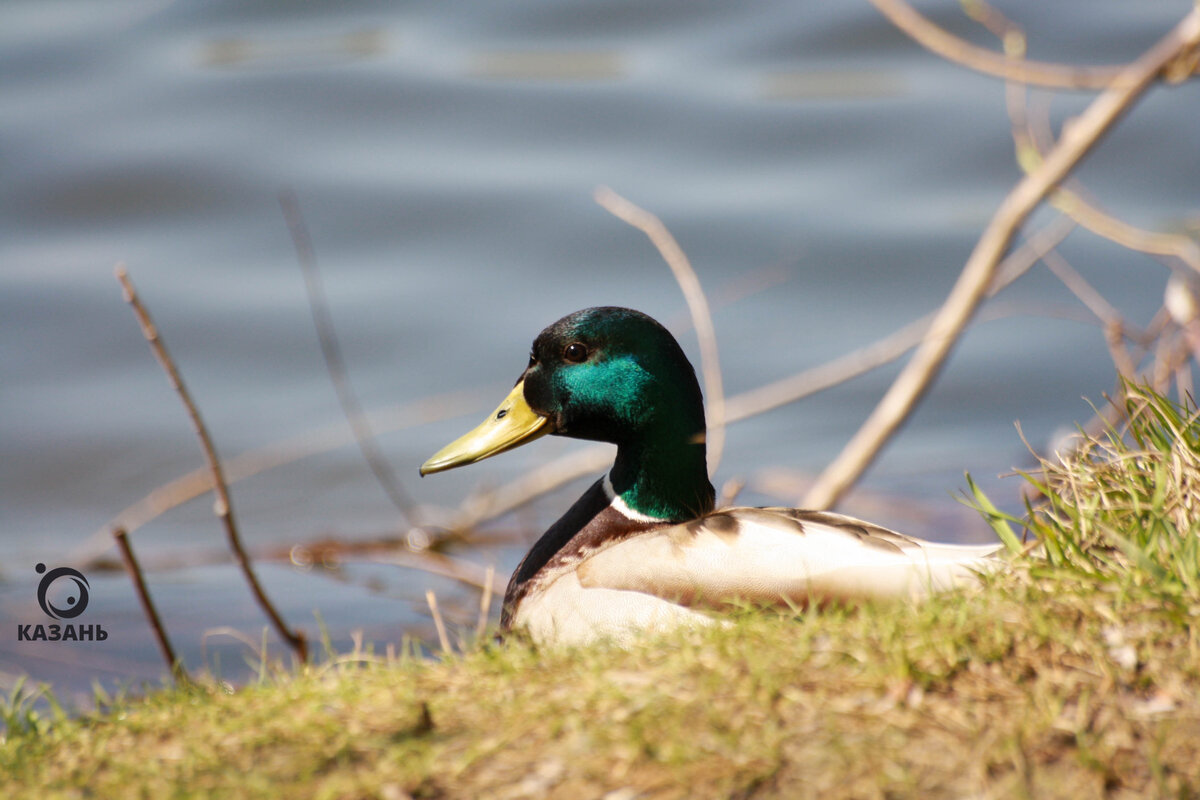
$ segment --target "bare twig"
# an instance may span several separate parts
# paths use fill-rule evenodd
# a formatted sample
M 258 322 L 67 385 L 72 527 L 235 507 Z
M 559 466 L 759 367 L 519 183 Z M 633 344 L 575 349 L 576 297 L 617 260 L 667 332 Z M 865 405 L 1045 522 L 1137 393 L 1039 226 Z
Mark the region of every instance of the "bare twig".
M 709 475 L 715 473 L 723 452 L 725 433 L 725 401 L 715 333 L 708 303 L 698 278 L 684 252 L 667 228 L 658 217 L 634 204 L 606 186 L 595 189 L 594 197 L 597 203 L 626 223 L 641 230 L 647 235 L 671 270 L 685 297 L 699 341 L 702 372 L 707 400 L 707 434 Z
M 1049 203 L 1090 231 L 1130 249 L 1161 256 L 1174 256 L 1200 273 L 1200 247 L 1189 237 L 1148 231 L 1137 228 L 1104 212 L 1087 199 L 1077 180 L 1071 180 L 1050 195 Z M 1115 366 L 1122 376 L 1132 380 L 1137 370 L 1137 360 L 1129 353 L 1127 338 L 1146 346 L 1154 345 L 1155 338 L 1130 326 L 1115 308 L 1110 304 L 1056 252 L 1051 251 L 1044 260 L 1047 266 L 1103 323 L 1105 339 Z M 1042 103 L 1036 114 L 1030 111 L 1027 86 L 1011 80 L 1006 82 L 1007 105 L 1018 162 L 1027 172 L 1035 169 L 1053 144 L 1048 102 Z M 1000 39 L 1006 53 L 1015 60 L 1025 56 L 1025 35 L 1022 29 L 995 10 L 984 0 L 975 0 L 967 7 L 969 13 Z M 1177 385 L 1190 384 L 1190 370 L 1183 363 L 1175 373 Z M 1113 392 L 1114 398 L 1124 394 L 1125 384 L 1119 381 Z M 1102 425 L 1109 409 L 1105 409 L 1093 423 Z M 1167 81 L 1175 76 L 1166 74 Z
M 443 654 L 451 654 L 451 649 L 445 625 L 442 616 L 438 607 L 436 596 L 432 589 L 428 589 L 425 594 L 426 600 L 435 624 L 440 646 Z
M 1049 198 L 1052 205 L 1073 218 L 1083 227 L 1095 234 L 1129 249 L 1152 255 L 1174 257 L 1185 263 L 1196 273 L 1200 275 L 1200 245 L 1191 237 L 1184 235 L 1145 230 L 1113 216 L 1086 199 L 1082 191 L 1076 187 L 1068 189 L 1059 189 Z
M 463 512 L 455 523 L 455 527 L 473 527 L 483 521 L 494 518 L 520 507 L 551 490 L 577 479 L 600 471 L 612 463 L 612 446 L 600 444 L 576 449 L 540 465 L 508 483 L 470 499 L 464 503 Z
M 475 631 L 476 641 L 481 640 L 488 624 L 491 603 L 494 587 L 495 569 L 494 565 L 488 565 L 485 575 L 485 583 L 480 596 L 480 612 Z
M 1200 274 L 1200 245 L 1190 236 L 1141 229 L 1109 214 L 1089 199 L 1074 178 L 1050 194 L 1049 203 L 1074 219 L 1085 229 L 1124 247 L 1151 255 L 1177 258 Z M 1010 79 L 1006 84 L 1007 107 L 1019 163 L 1027 172 L 1037 168 L 1053 144 L 1048 103 L 1040 104 L 1038 114 L 1030 113 L 1027 85 Z M 975 17 L 999 38 L 1012 62 L 1021 64 L 1025 51 L 1025 34 L 1021 28 L 1004 17 L 981 0 L 975 0 L 971 5 Z
M 201 467 L 161 485 L 134 503 L 121 510 L 111 521 L 91 535 L 74 553 L 76 560 L 91 560 L 106 551 L 110 542 L 109 531 L 114 527 L 120 527 L 132 533 L 164 513 L 213 489 L 211 470 Z M 265 471 L 344 446 L 355 440 L 342 421 L 337 423 L 241 453 L 223 461 L 223 474 L 229 486 Z M 471 412 L 479 408 L 478 391 L 471 391 L 440 395 L 378 411 L 369 415 L 373 429 L 379 431 L 394 431 Z
M 1162 337 L 1157 343 L 1154 362 L 1151 368 L 1151 384 L 1159 393 L 1164 394 L 1168 391 L 1171 380 L 1176 377 L 1180 369 L 1192 357 L 1192 350 L 1185 337 L 1180 336 L 1174 337 Z
M 991 297 L 1010 285 L 1061 244 L 1077 227 L 1075 221 L 1064 215 L 1059 215 L 1053 221 L 1037 231 L 1006 257 L 995 270 L 995 275 L 987 290 L 987 296 Z
M 1121 66 L 1081 66 L 1029 61 L 1013 61 L 1004 55 L 970 43 L 944 30 L 919 13 L 903 0 L 870 0 L 877 10 L 920 45 L 950 61 L 980 72 L 1008 80 L 1057 89 L 1103 89 L 1111 87 L 1123 71 Z
M 816 367 L 732 397 L 727 404 L 727 421 L 735 422 L 795 401 L 840 384 L 896 359 L 919 343 L 933 322 L 934 314 L 928 314 L 865 346 Z M 1060 217 L 1038 232 L 1010 254 L 996 271 L 996 278 L 988 290 L 988 296 L 996 294 L 1023 274 L 1044 255 L 1062 242 L 1075 226 L 1068 218 Z
M 1103 324 L 1106 341 L 1115 366 L 1121 375 L 1132 380 L 1136 369 L 1125 343 L 1126 332 L 1132 329 L 1117 309 L 1110 304 L 1094 287 L 1056 251 L 1047 254 L 1042 260 L 1050 270 Z
M 373 563 L 386 564 L 421 570 L 430 574 L 448 578 L 464 585 L 479 589 L 498 596 L 503 596 L 504 589 L 489 583 L 487 572 L 476 563 L 439 554 L 424 552 L 409 552 L 394 551 L 375 555 L 370 559 Z
M 144 613 L 154 634 L 161 653 L 175 681 L 188 681 L 189 677 L 183 662 L 178 659 L 151 598 L 143 574 L 130 545 L 127 532 L 120 528 L 113 528 L 112 534 L 117 543 L 125 568 L 133 583 Z
M 867 420 L 830 466 L 821 474 L 805 498 L 807 507 L 828 508 L 854 483 L 909 414 L 939 372 L 952 347 L 982 299 L 999 262 L 1021 223 L 1149 86 L 1173 59 L 1200 43 L 1200 9 L 1192 9 L 1176 27 L 1138 59 L 1121 70 L 1109 89 L 1102 93 L 1066 131 L 1038 168 L 1025 176 L 1007 196 L 982 235 L 947 300 L 937 314 L 924 341 Z
M 232 504 L 214 445 L 198 411 L 148 312 L 139 298 L 123 265 L 117 265 L 116 275 L 124 290 L 124 298 L 131 306 L 147 341 L 188 413 L 208 465 L 217 499 L 213 510 L 221 520 L 227 535 L 229 545 L 257 601 L 274 626 L 277 632 L 293 649 L 302 662 L 307 658 L 307 644 L 304 632 L 290 630 L 264 592 L 240 540 L 233 514 Z
M 313 246 L 294 191 L 286 190 L 280 193 L 279 201 L 292 238 L 298 261 L 304 276 L 306 290 L 324 361 L 344 414 L 353 431 L 358 447 L 380 486 L 408 524 L 412 526 L 419 525 L 415 505 L 405 490 L 391 464 L 379 449 L 370 425 L 351 383 L 325 293 Z
M 1050 270 L 1097 318 L 1107 325 L 1118 324 L 1123 325 L 1124 321 L 1119 311 L 1110 303 L 1077 271 L 1058 252 L 1051 252 L 1044 257 L 1043 262 Z
M 381 537 L 365 540 L 344 541 L 330 538 L 291 546 L 270 546 L 254 550 L 251 554 L 255 561 L 289 564 L 306 568 L 318 565 L 325 568 L 314 570 L 313 574 L 353 584 L 337 566 L 365 561 L 374 564 L 384 564 L 422 571 L 430 575 L 446 578 L 473 589 L 487 592 L 498 597 L 503 595 L 504 587 L 495 585 L 494 578 L 488 579 L 488 569 L 469 560 L 431 551 L 413 551 L 397 545 L 394 539 Z M 168 554 L 148 557 L 140 561 L 151 572 L 222 563 L 227 557 L 223 550 L 199 550 L 193 550 L 182 556 Z M 110 562 L 100 562 L 91 568 L 114 568 Z M 365 586 L 369 591 L 373 588 L 369 582 Z

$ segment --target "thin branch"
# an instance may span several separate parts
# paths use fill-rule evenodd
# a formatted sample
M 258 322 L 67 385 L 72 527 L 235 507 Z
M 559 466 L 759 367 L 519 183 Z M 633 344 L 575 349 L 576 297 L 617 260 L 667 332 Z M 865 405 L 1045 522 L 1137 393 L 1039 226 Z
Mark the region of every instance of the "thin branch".
M 190 680 L 184 664 L 177 657 L 151 598 L 142 572 L 128 540 L 128 533 L 120 528 L 113 528 L 112 534 L 117 543 L 125 568 L 133 583 L 144 613 L 154 634 L 161 653 L 173 678 L 177 681 L 186 682 Z
M 455 527 L 469 528 L 513 510 L 554 489 L 576 479 L 599 472 L 611 464 L 613 450 L 610 445 L 592 445 L 578 449 L 574 449 L 559 457 L 543 463 L 512 481 L 468 499 L 463 505 L 462 513 L 454 523 Z
M 440 646 L 443 654 L 451 654 L 451 649 L 445 625 L 442 616 L 438 607 L 436 596 L 432 589 L 428 589 L 425 594 L 426 600 L 435 624 Z
M 217 498 L 213 508 L 225 528 L 229 545 L 257 601 L 274 626 L 277 632 L 293 649 L 302 662 L 307 658 L 307 644 L 304 632 L 290 630 L 264 592 L 241 542 L 234 518 L 232 504 L 214 445 L 198 411 L 148 312 L 139 298 L 123 264 L 116 267 L 116 276 L 123 288 L 124 298 L 131 306 L 147 341 L 186 410 L 199 441 L 212 476 L 213 487 Z
M 840 384 L 894 360 L 918 345 L 930 327 L 935 315 L 931 313 L 911 322 L 890 334 L 831 361 L 730 398 L 727 404 L 727 420 L 732 423 L 790 403 Z M 1023 274 L 1044 255 L 1063 241 L 1075 225 L 1064 217 L 1058 217 L 1007 257 L 997 272 L 996 279 L 988 291 L 989 296 L 997 293 Z
M 1200 273 L 1200 247 L 1189 237 L 1141 230 L 1104 212 L 1087 199 L 1077 180 L 1069 180 L 1065 186 L 1051 193 L 1049 203 L 1091 232 L 1131 249 L 1154 255 L 1174 256 Z M 1051 251 L 1044 260 L 1045 264 L 1103 323 L 1105 340 L 1118 373 L 1131 380 L 1137 371 L 1137 360 L 1130 353 L 1127 340 L 1131 339 L 1147 347 L 1156 341 L 1146 331 L 1137 331 L 1057 252 Z M 1006 103 L 1018 162 L 1026 172 L 1036 168 L 1053 144 L 1048 101 L 1041 103 L 1036 114 L 1031 112 L 1028 88 L 1017 81 L 1006 81 Z M 974 0 L 967 11 L 997 37 L 1010 57 L 1021 60 L 1025 54 L 1025 35 L 1023 30 L 994 9 L 984 0 Z M 1177 383 L 1190 381 L 1190 371 L 1182 363 L 1176 373 Z M 1125 384 L 1119 381 L 1113 392 L 1114 397 L 1123 396 Z M 1170 66 L 1163 75 L 1169 82 L 1174 76 Z
M 700 347 L 702 372 L 707 400 L 707 434 L 709 475 L 714 474 L 722 457 L 725 434 L 725 401 L 715 333 L 709 306 L 698 278 L 681 247 L 659 218 L 626 199 L 607 187 L 596 188 L 594 195 L 596 202 L 624 222 L 643 231 L 647 235 L 671 270 L 684 295 L 693 321 Z
M 333 322 L 313 246 L 294 191 L 286 190 L 280 193 L 279 202 L 290 232 L 303 275 L 310 308 L 325 364 L 344 414 L 353 431 L 359 449 L 379 484 L 410 527 L 418 525 L 415 505 L 405 490 L 390 463 L 377 446 L 373 432 L 351 383 Z
M 1015 61 L 1002 54 L 973 44 L 950 33 L 919 13 L 903 0 L 870 0 L 877 10 L 897 27 L 926 49 L 952 62 L 995 77 L 1050 88 L 1080 90 L 1096 90 L 1110 88 L 1123 72 L 1121 66 L 1080 66 L 1031 61 Z
M 487 571 L 474 562 L 454 558 L 440 554 L 432 554 L 425 552 L 412 552 L 392 551 L 371 556 L 369 560 L 373 563 L 391 565 L 423 571 L 429 574 L 447 578 L 502 598 L 505 589 L 488 582 Z
M 1055 252 L 1046 254 L 1043 261 L 1053 274 L 1102 322 L 1107 325 L 1124 325 L 1124 320 L 1119 311 L 1075 269 L 1070 264 L 1061 254 Z
M 1195 239 L 1185 235 L 1146 230 L 1133 225 L 1110 214 L 1086 199 L 1078 188 L 1056 190 L 1049 199 L 1052 205 L 1073 218 L 1084 228 L 1097 235 L 1129 249 L 1152 255 L 1175 257 L 1184 263 L 1200 275 L 1200 246 Z
M 369 591 L 374 591 L 371 585 L 347 579 L 337 568 L 343 565 L 362 562 L 397 566 L 452 580 L 466 587 L 487 592 L 499 597 L 503 597 L 504 587 L 495 585 L 494 578 L 488 579 L 488 569 L 469 560 L 428 551 L 413 551 L 398 545 L 393 538 L 378 537 L 373 539 L 348 541 L 328 538 L 290 546 L 269 546 L 255 549 L 251 555 L 257 563 L 264 561 L 308 568 L 320 565 L 313 574 L 363 586 Z M 146 569 L 152 572 L 173 570 L 222 563 L 227 557 L 223 550 L 191 551 L 182 556 L 172 554 L 153 556 L 142 560 Z M 110 562 L 100 562 L 91 568 L 114 568 Z M 500 540 L 492 539 L 490 543 L 499 544 Z
M 120 527 L 132 533 L 164 513 L 213 489 L 212 476 L 208 467 L 201 467 L 161 485 L 122 510 L 74 551 L 73 558 L 83 561 L 92 560 L 108 550 L 112 527 Z M 223 461 L 223 470 L 227 485 L 231 486 L 254 475 L 315 455 L 342 447 L 355 441 L 343 422 L 321 428 L 240 453 Z M 371 413 L 368 418 L 376 431 L 393 431 L 469 413 L 480 408 L 478 391 L 471 390 L 427 398 Z
M 1190 236 L 1141 229 L 1113 216 L 1090 200 L 1075 178 L 1050 194 L 1049 201 L 1051 205 L 1074 219 L 1085 229 L 1126 248 L 1151 255 L 1177 258 L 1200 274 L 1200 245 Z M 1019 163 L 1027 172 L 1036 168 L 1054 144 L 1049 115 L 1049 103 L 1039 104 L 1039 114 L 1030 113 L 1027 86 L 1015 81 L 1007 81 L 1006 86 L 1006 103 Z M 1024 55 L 1025 34 L 1021 28 L 1005 18 L 981 0 L 977 0 L 973 5 L 981 22 L 1000 39 L 1014 63 L 1020 63 Z
M 1057 252 L 1052 252 L 1047 254 L 1043 261 L 1050 270 L 1103 324 L 1107 344 L 1115 366 L 1121 375 L 1132 379 L 1136 368 L 1125 344 L 1126 331 L 1132 328 L 1116 308 L 1109 303 L 1096 289 Z
M 1021 223 L 1155 80 L 1165 67 L 1181 53 L 1200 44 L 1200 9 L 1192 9 L 1177 26 L 1137 60 L 1124 68 L 1108 90 L 1099 95 L 1068 129 L 1038 168 L 1025 176 L 1007 196 L 979 240 L 952 291 L 935 318 L 927 336 L 874 411 L 832 464 L 820 475 L 806 497 L 806 506 L 825 509 L 835 503 L 866 469 L 916 405 L 942 367 L 952 347 L 982 299 L 1000 261 Z
M 488 565 L 485 575 L 485 583 L 480 596 L 480 612 L 475 631 L 476 641 L 481 640 L 487 627 L 490 614 L 490 607 L 494 589 L 495 565 Z
M 1159 393 L 1164 394 L 1169 390 L 1169 386 L 1171 381 L 1182 367 L 1192 356 L 1192 348 L 1184 336 L 1164 337 L 1159 340 L 1151 372 L 1152 376 L 1151 384 Z

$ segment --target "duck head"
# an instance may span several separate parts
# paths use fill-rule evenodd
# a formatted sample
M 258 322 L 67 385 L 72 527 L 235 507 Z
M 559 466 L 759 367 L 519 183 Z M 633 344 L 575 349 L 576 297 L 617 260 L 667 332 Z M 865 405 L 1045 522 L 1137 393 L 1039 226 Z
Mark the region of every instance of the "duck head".
M 713 491 L 706 475 L 704 449 L 705 420 L 702 398 L 695 372 L 673 335 L 651 317 L 631 309 L 600 306 L 575 312 L 548 326 L 535 338 L 527 367 L 500 406 L 476 428 L 439 451 L 420 468 L 423 475 L 473 463 L 549 434 L 615 443 L 619 451 L 610 477 L 615 492 L 634 510 L 660 519 L 690 518 L 711 509 Z

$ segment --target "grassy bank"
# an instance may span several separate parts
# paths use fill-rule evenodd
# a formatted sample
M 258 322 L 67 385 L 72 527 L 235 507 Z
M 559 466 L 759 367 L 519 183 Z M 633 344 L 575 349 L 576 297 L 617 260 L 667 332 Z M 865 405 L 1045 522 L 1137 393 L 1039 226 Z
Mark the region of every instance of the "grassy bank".
M 1200 637 L 1191 624 L 1200 612 L 1196 483 L 1200 429 L 1181 409 L 1140 393 L 1131 400 L 1136 429 L 1132 438 L 1101 437 L 1065 463 L 1054 461 L 1031 477 L 1053 501 L 1035 508 L 1031 524 L 1046 548 L 987 580 L 983 588 L 937 598 L 921 606 L 877 605 L 793 615 L 739 614 L 731 626 L 646 641 L 634 649 L 542 652 L 520 643 L 480 648 L 448 660 L 346 658 L 229 693 L 207 686 L 156 693 L 84 718 L 14 725 L 0 747 L 0 797 L 256 796 L 261 797 L 885 797 L 1185 797 L 1200 794 Z

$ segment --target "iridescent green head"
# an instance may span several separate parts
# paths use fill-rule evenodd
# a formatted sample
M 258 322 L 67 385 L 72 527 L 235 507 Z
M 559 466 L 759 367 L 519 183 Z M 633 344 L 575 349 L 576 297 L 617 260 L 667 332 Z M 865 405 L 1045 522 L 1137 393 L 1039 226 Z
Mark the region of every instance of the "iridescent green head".
M 704 451 L 705 420 L 701 393 L 694 370 L 675 339 L 662 325 L 641 312 L 619 307 L 598 307 L 575 312 L 546 327 L 534 341 L 528 365 L 505 402 L 478 428 L 440 451 L 422 467 L 422 475 L 480 460 L 548 433 L 614 443 L 619 451 L 611 475 L 613 486 L 631 508 L 643 514 L 670 519 L 687 519 L 712 509 L 713 491 L 706 475 Z
M 647 315 L 625 308 L 601 307 L 576 312 L 547 327 L 533 342 L 529 364 L 523 376 L 525 398 L 537 414 L 551 418 L 557 433 L 577 438 L 605 441 L 621 445 L 649 437 L 702 441 L 705 427 L 703 404 L 695 373 L 672 334 Z

